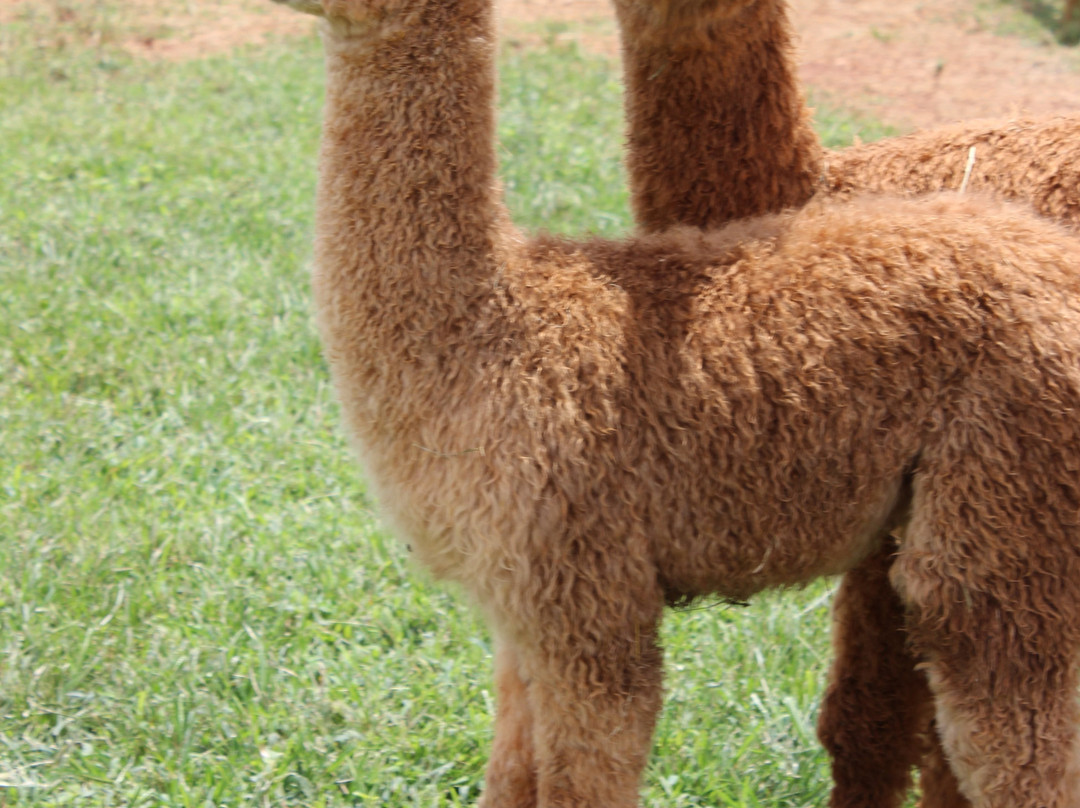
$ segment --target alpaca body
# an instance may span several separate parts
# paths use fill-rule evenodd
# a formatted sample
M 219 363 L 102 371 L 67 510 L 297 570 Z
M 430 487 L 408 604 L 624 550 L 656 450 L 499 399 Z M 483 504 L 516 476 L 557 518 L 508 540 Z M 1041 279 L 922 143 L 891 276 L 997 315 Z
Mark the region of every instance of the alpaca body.
M 379 498 L 402 536 L 437 575 L 461 582 L 481 604 L 499 638 L 498 692 L 514 701 L 501 715 L 483 803 L 494 808 L 634 807 L 660 698 L 661 661 L 656 632 L 664 603 L 713 592 L 731 598 L 848 569 L 873 552 L 897 521 L 908 525 L 893 578 L 910 612 L 913 643 L 929 666 L 931 687 L 962 785 L 980 806 L 1077 805 L 1076 657 L 1080 632 L 1065 615 L 1080 614 L 1080 335 L 1080 246 L 1061 231 L 1013 209 L 977 200 L 862 201 L 754 220 L 710 234 L 688 229 L 625 242 L 524 241 L 510 224 L 495 190 L 493 36 L 487 0 L 326 2 L 327 100 L 320 168 L 314 284 L 320 329 L 352 435 Z M 988 623 L 1002 627 L 973 649 L 970 640 Z M 994 700 L 1003 693 L 1013 700 L 1005 715 Z
M 404 329 L 418 327 L 412 314 L 398 322 L 376 303 L 364 314 L 320 307 L 324 334 L 360 454 L 403 536 L 431 569 L 473 588 L 496 558 L 509 591 L 519 591 L 536 566 L 514 563 L 544 545 L 558 560 L 568 551 L 559 544 L 582 541 L 618 553 L 607 541 L 632 541 L 668 600 L 711 593 L 733 598 L 842 571 L 860 560 L 906 513 L 905 484 L 934 459 L 936 441 L 955 439 L 945 426 L 984 406 L 1013 419 L 1018 408 L 1042 407 L 1048 368 L 1067 386 L 1041 419 L 1080 405 L 1069 323 L 1080 322 L 1080 306 L 1068 301 L 1080 286 L 1057 269 L 1080 259 L 1056 230 L 975 201 L 940 199 L 932 205 L 883 201 L 840 210 L 816 208 L 710 234 L 690 230 L 627 242 L 522 244 L 510 233 L 485 289 L 462 294 L 454 329 L 418 328 L 425 358 L 412 359 Z M 321 267 L 316 286 L 320 299 L 331 299 L 345 279 Z M 359 300 L 377 301 L 388 269 L 376 265 L 365 272 L 375 283 Z M 1002 237 L 1012 235 L 1007 253 L 975 247 Z M 1034 264 L 1016 248 L 1021 239 L 1046 262 Z M 990 444 L 1004 439 L 983 422 Z M 437 304 L 418 307 L 441 318 Z

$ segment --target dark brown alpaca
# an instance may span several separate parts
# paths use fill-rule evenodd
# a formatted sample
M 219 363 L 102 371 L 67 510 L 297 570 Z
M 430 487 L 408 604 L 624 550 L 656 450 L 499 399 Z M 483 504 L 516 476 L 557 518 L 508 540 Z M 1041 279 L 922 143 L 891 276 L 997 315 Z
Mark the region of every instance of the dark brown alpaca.
M 661 695 L 661 653 L 656 634 L 665 602 L 711 593 L 734 598 L 851 569 L 877 553 L 898 524 L 905 535 L 889 577 L 901 596 L 914 652 L 928 664 L 930 686 L 954 768 L 980 808 L 1077 804 L 1077 653 L 1080 643 L 1080 457 L 1080 243 L 1023 211 L 978 199 L 859 200 L 742 222 L 712 233 L 681 229 L 623 242 L 527 240 L 511 225 L 496 189 L 494 126 L 494 41 L 490 0 L 298 0 L 293 5 L 326 16 L 327 90 L 317 209 L 314 289 L 322 338 L 353 439 L 384 511 L 423 564 L 471 592 L 497 636 L 499 715 L 483 804 L 491 808 L 634 808 Z
M 848 194 L 862 190 L 921 193 L 966 185 L 971 191 L 986 190 L 1032 203 L 1040 213 L 1075 227 L 1080 221 L 1080 117 L 967 124 L 824 154 L 812 129 L 795 75 L 786 5 L 776 0 L 615 0 L 623 43 L 632 204 L 642 229 L 656 231 L 679 223 L 714 228 L 733 219 L 805 204 L 814 194 Z M 932 727 L 930 692 L 903 640 L 903 606 L 887 585 L 885 573 L 894 550 L 889 545 L 846 576 L 835 602 L 835 660 L 818 728 L 833 758 L 833 808 L 900 805 L 909 785 L 911 767 L 922 762 L 923 808 L 965 806 Z
M 793 66 L 791 29 L 782 0 L 616 0 L 624 62 L 629 146 L 627 159 L 635 213 L 641 228 L 654 232 L 679 224 L 716 228 L 732 220 L 801 205 L 816 193 L 847 193 L 867 190 L 907 194 L 961 189 L 973 147 L 976 154 L 966 188 L 970 192 L 987 191 L 1030 204 L 1042 215 L 1080 228 L 1080 113 L 1041 119 L 968 123 L 832 152 L 823 151 L 813 131 Z
M 620 28 L 624 70 L 628 149 L 626 157 L 634 212 L 639 228 L 652 233 L 677 225 L 715 228 L 734 220 L 804 205 L 820 186 L 824 156 L 794 73 L 790 26 L 781 0 L 619 0 L 615 5 Z

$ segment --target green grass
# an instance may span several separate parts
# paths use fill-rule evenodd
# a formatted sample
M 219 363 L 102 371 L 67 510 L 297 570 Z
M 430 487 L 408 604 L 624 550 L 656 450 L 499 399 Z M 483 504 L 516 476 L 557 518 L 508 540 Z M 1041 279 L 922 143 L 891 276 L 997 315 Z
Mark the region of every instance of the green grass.
M 114 47 L 42 38 L 24 20 L 0 28 L 0 574 L 0 806 L 455 806 L 475 801 L 490 737 L 490 641 L 460 594 L 430 583 L 382 528 L 344 443 L 310 315 L 306 280 L 322 70 L 318 45 L 312 38 L 185 65 L 136 63 Z M 826 586 L 763 598 L 747 609 L 715 608 L 670 616 L 668 696 L 646 782 L 646 805 L 687 806 L 821 805 L 828 773 L 812 729 L 827 657 Z M 507 53 L 504 64 L 501 156 L 509 199 L 520 222 L 561 231 L 620 233 L 630 228 L 621 174 L 617 71 L 612 64 L 565 49 Z M 847 132 L 852 125 L 834 117 L 823 125 Z
M 811 90 L 808 94 L 807 103 L 814 111 L 814 125 L 823 145 L 831 149 L 843 148 L 857 142 L 869 143 L 883 138 L 901 134 L 896 128 L 860 112 L 845 110 Z

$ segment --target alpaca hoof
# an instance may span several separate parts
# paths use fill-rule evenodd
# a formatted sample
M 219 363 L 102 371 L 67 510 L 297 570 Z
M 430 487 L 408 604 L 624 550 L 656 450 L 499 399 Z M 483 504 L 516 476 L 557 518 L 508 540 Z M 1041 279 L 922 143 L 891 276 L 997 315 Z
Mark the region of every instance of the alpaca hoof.
M 325 16 L 325 12 L 323 8 L 322 3 L 317 0 L 274 0 L 272 1 L 289 7 L 296 11 L 317 16 Z

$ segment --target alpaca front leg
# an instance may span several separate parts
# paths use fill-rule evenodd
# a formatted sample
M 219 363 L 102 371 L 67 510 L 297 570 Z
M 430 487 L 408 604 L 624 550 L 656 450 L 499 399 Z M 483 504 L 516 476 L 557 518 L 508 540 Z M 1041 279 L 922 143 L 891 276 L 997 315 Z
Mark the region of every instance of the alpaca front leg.
M 604 641 L 611 646 L 591 652 L 569 647 L 556 656 L 533 656 L 530 692 L 536 723 L 536 746 L 538 769 L 538 805 L 542 808 L 637 808 L 642 771 L 646 764 L 661 699 L 662 656 L 652 637 L 643 645 L 633 638 L 610 636 Z
M 960 793 L 959 785 L 946 757 L 935 720 L 927 733 L 927 745 L 920 767 L 919 782 L 921 793 L 920 808 L 970 808 L 971 802 Z
M 495 669 L 496 703 L 495 735 L 492 753 L 485 775 L 485 787 L 478 808 L 537 808 L 537 786 L 536 763 L 533 738 L 535 730 L 527 683 L 521 675 L 518 653 L 508 640 L 499 637 L 496 641 Z

